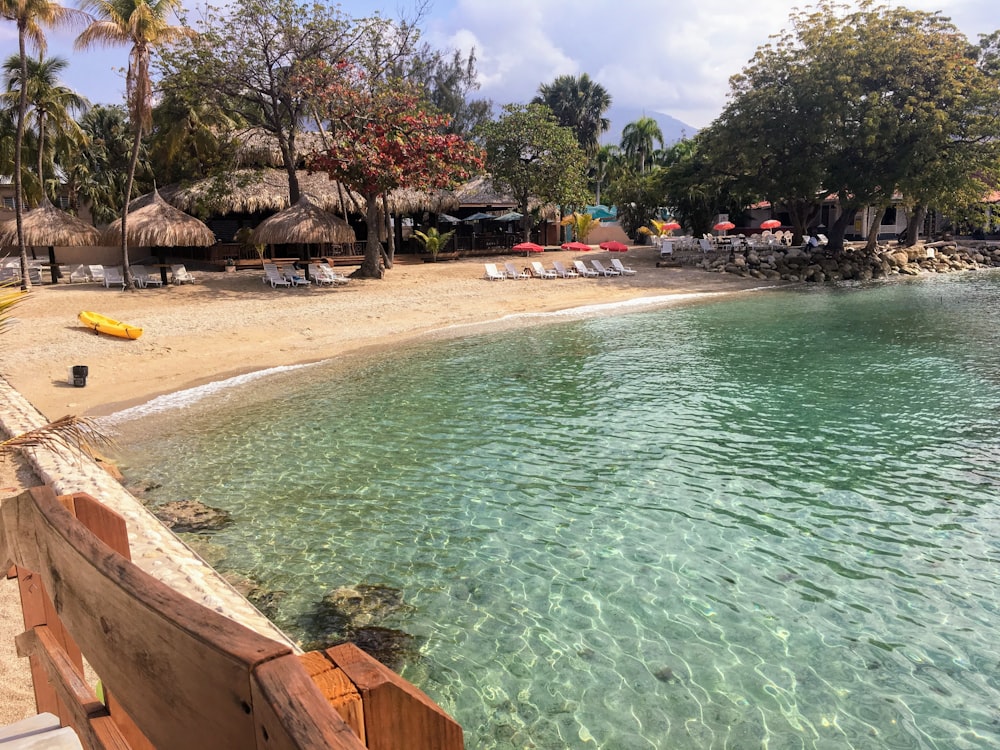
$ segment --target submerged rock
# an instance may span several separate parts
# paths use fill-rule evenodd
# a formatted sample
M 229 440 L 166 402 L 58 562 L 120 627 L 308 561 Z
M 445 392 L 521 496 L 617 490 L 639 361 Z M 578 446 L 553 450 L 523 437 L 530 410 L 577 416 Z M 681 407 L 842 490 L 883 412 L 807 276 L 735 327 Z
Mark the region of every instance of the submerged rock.
M 169 502 L 153 508 L 153 512 L 161 522 L 176 533 L 185 533 L 209 531 L 216 531 L 226 527 L 232 522 L 231 516 L 228 512 L 210 507 L 196 500 L 182 500 Z

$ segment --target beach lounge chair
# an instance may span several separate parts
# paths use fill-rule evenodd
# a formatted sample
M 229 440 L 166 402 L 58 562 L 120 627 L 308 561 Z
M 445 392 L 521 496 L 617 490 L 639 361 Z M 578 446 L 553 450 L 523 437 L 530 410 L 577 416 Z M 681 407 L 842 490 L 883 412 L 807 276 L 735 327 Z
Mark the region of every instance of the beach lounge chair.
M 70 283 L 79 283 L 86 282 L 91 280 L 88 271 L 88 266 L 82 265 L 77 265 L 70 268 L 68 272 L 64 274 Z
M 162 281 L 159 275 L 142 265 L 133 265 L 131 268 L 133 275 L 140 288 L 146 288 L 150 286 L 162 287 Z
M 659 247 L 659 258 L 664 259 L 673 256 L 673 242 L 670 241 L 662 240 Z
M 532 275 L 537 278 L 546 279 L 553 279 L 558 278 L 557 274 L 553 271 L 544 268 L 543 264 L 538 261 L 532 261 L 530 265 L 532 271 Z
M 606 277 L 621 276 L 621 272 L 613 268 L 606 268 L 599 260 L 593 259 L 591 263 L 595 271 Z
M 270 283 L 273 289 L 279 286 L 290 287 L 292 283 L 280 274 L 277 265 L 265 263 L 263 267 L 265 272 L 264 283 Z
M 611 266 L 616 270 L 622 275 L 635 275 L 636 271 L 630 267 L 625 266 L 620 259 L 615 258 L 610 260 Z
M 314 263 L 315 267 L 314 271 L 318 274 L 318 278 L 323 280 L 324 284 L 331 281 L 336 285 L 343 284 L 348 284 L 351 280 L 341 273 L 337 273 L 337 269 L 327 263 Z
M 90 281 L 95 282 L 103 283 L 104 279 L 104 267 L 100 265 L 86 265 L 85 268 Z
M 506 277 L 509 279 L 527 279 L 531 278 L 531 273 L 526 270 L 519 270 L 512 261 L 504 262 L 504 268 L 506 272 Z
M 105 287 L 109 288 L 112 286 L 120 286 L 124 291 L 125 287 L 125 280 L 123 274 L 122 266 L 102 266 L 101 279 Z
M 585 265 L 582 260 L 575 260 L 573 263 L 575 269 L 581 277 L 596 277 L 600 275 L 597 271 Z
M 281 269 L 281 275 L 293 286 L 306 286 L 310 284 L 310 280 L 306 278 L 304 274 L 293 266 L 289 266 Z
M 195 276 L 189 273 L 183 264 L 176 264 L 171 266 L 171 274 L 172 282 L 176 285 L 180 285 L 186 283 L 195 283 L 197 279 Z
M 485 271 L 484 278 L 493 281 L 506 280 L 507 277 L 505 273 L 500 272 L 495 263 L 485 263 Z
M 715 249 L 712 244 L 711 240 L 704 238 L 698 240 L 699 247 L 702 252 L 705 253 L 711 252 Z
M 579 278 L 579 274 L 576 270 L 568 269 L 563 265 L 561 261 L 553 261 L 553 269 L 558 276 L 562 278 Z

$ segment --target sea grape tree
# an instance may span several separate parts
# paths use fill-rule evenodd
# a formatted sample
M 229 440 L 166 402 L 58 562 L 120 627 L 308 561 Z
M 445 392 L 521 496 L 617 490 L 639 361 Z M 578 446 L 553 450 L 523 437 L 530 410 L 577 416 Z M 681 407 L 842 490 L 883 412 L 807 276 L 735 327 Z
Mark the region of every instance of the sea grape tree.
M 380 244 L 379 200 L 397 188 L 421 190 L 445 189 L 468 177 L 482 166 L 481 149 L 455 134 L 445 132 L 448 117 L 428 111 L 422 91 L 402 80 L 375 80 L 360 68 L 345 61 L 334 65 L 318 63 L 298 79 L 299 84 L 314 102 L 322 120 L 330 127 L 325 147 L 310 154 L 306 161 L 311 171 L 325 173 L 360 193 L 366 201 L 367 244 L 364 259 L 356 275 L 368 278 L 381 278 L 393 261 Z

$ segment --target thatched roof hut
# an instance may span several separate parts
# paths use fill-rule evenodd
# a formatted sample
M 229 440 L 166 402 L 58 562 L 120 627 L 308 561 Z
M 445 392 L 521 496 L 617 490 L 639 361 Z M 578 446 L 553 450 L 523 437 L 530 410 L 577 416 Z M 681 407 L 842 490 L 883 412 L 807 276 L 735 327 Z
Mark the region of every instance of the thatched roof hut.
M 281 211 L 262 222 L 253 232 L 252 242 L 262 244 L 344 244 L 356 242 L 355 232 L 346 221 L 320 208 L 312 202 L 311 196 L 304 193 L 294 205 Z
M 140 207 L 129 211 L 127 221 L 128 245 L 135 247 L 175 247 L 210 246 L 216 243 L 215 234 L 201 221 L 169 204 L 154 190 L 150 198 Z M 121 243 L 122 223 L 120 219 L 108 225 L 103 234 L 103 243 L 114 246 Z
M 22 225 L 26 247 L 59 247 L 96 246 L 101 244 L 101 234 L 96 228 L 64 211 L 53 206 L 46 198 L 37 207 L 25 212 L 22 217 Z M 11 219 L 0 223 L 0 246 L 9 247 L 18 247 L 16 219 Z
M 245 169 L 235 171 L 224 177 L 205 179 L 184 187 L 174 186 L 163 189 L 164 198 L 179 209 L 204 216 L 223 216 L 231 214 L 264 214 L 277 212 L 289 207 L 287 172 L 279 169 Z M 296 172 L 301 194 L 310 193 L 313 204 L 326 211 L 338 214 L 364 214 L 367 202 L 359 194 L 333 181 L 325 174 L 300 170 Z M 456 209 L 459 204 L 450 191 L 421 191 L 401 189 L 392 192 L 388 197 L 389 210 L 394 213 L 405 214 L 421 211 L 441 212 Z

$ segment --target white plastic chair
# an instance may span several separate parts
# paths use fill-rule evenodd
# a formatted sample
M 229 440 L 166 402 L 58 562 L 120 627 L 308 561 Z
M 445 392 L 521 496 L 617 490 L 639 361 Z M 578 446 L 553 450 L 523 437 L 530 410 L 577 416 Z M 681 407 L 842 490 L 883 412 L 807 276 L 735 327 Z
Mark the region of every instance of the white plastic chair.
M 635 275 L 636 271 L 630 267 L 625 266 L 619 258 L 610 259 L 611 266 L 622 275 Z
M 616 269 L 611 268 L 611 269 L 604 267 L 602 263 L 598 260 L 592 258 L 591 263 L 594 269 L 597 273 L 606 277 L 620 276 L 621 272 Z
M 506 280 L 507 277 L 505 273 L 500 272 L 495 263 L 485 263 L 485 271 L 484 278 L 491 281 L 499 281 Z

